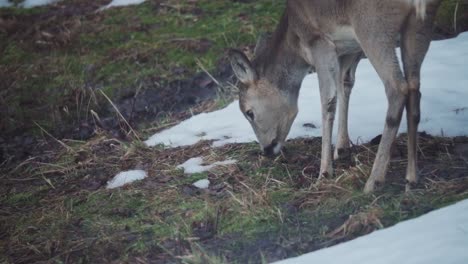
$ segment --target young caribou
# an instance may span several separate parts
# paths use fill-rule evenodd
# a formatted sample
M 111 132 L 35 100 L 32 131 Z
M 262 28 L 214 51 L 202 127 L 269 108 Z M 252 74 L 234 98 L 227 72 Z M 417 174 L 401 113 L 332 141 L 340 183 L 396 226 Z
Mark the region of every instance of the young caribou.
M 266 155 L 279 154 L 298 111 L 297 103 L 299 91 L 303 79 L 311 70 L 318 74 L 321 100 L 322 120 L 322 143 L 320 177 L 333 174 L 331 138 L 336 107 L 338 105 L 339 118 L 338 133 L 334 155 L 335 159 L 350 155 L 350 146 L 347 121 L 349 96 L 353 87 L 356 67 L 364 54 L 370 61 L 384 84 L 388 102 L 386 121 L 381 140 L 371 174 L 364 188 L 365 193 L 372 192 L 377 182 L 384 183 L 390 157 L 390 152 L 400 124 L 403 110 L 406 106 L 408 124 L 408 141 L 407 190 L 418 180 L 417 169 L 417 130 L 420 118 L 420 69 L 431 40 L 431 34 L 434 18 L 441 0 L 289 0 L 278 25 L 272 36 L 267 39 L 261 38 L 257 44 L 252 62 L 241 51 L 231 50 L 229 56 L 235 74 L 242 84 L 239 100 L 241 110 L 252 126 L 262 149 Z M 403 73 L 394 50 L 400 44 L 403 67 Z

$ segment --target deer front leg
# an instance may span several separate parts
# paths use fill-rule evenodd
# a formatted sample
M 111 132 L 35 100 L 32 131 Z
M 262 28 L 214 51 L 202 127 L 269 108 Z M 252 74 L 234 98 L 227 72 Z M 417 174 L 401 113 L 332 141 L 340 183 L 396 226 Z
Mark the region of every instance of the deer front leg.
M 348 131 L 348 113 L 349 103 L 351 92 L 353 88 L 355 80 L 355 72 L 358 64 L 362 56 L 362 53 L 355 54 L 345 55 L 340 57 L 339 64 L 340 62 L 341 81 L 338 87 L 338 136 L 334 154 L 334 159 L 339 160 L 350 161 L 351 158 L 350 143 Z
M 337 101 L 337 87 L 340 81 L 340 68 L 337 55 L 333 43 L 323 40 L 317 40 L 314 44 L 311 50 L 318 76 L 319 82 L 321 102 L 322 120 L 322 141 L 321 162 L 319 178 L 333 175 L 332 156 L 332 133 Z

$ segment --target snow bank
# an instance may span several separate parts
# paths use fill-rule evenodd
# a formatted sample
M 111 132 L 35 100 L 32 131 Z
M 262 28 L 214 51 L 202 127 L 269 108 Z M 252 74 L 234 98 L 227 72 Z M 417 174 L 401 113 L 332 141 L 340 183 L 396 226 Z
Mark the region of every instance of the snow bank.
M 144 142 L 149 146 L 154 146 L 160 144 L 173 147 L 181 146 L 192 145 L 202 140 L 215 140 L 214 146 L 221 146 L 228 143 L 239 143 L 255 141 L 255 136 L 251 127 L 247 120 L 243 117 L 239 109 L 238 101 L 234 101 L 224 109 L 209 113 L 202 113 L 182 122 L 178 125 L 154 135 Z
M 421 107 L 422 113 L 419 131 L 425 131 L 431 134 L 449 136 L 464 135 L 468 134 L 468 73 L 468 32 L 454 39 L 432 42 L 430 49 L 423 65 L 421 86 L 422 98 Z M 225 108 L 215 112 L 199 114 L 173 127 L 152 136 L 145 142 L 149 147 L 161 144 L 171 147 L 191 145 L 203 140 L 214 140 L 213 146 L 221 146 L 228 143 L 242 143 L 255 141 L 256 138 L 250 125 L 240 112 L 237 100 Z M 351 97 L 349 115 L 349 129 L 351 140 L 355 141 L 368 141 L 382 132 L 387 108 L 387 101 L 382 83 L 368 60 L 362 60 L 357 68 L 355 88 Z M 288 138 L 321 136 L 321 121 L 320 102 L 317 75 L 313 74 L 306 77 L 302 85 L 299 100 L 299 113 L 291 129 Z M 406 131 L 406 119 L 404 114 L 400 132 Z M 318 128 L 312 128 L 305 124 L 314 124 Z M 337 123 L 334 129 L 335 136 L 337 131 Z
M 12 6 L 12 3 L 7 0 L 0 0 L 0 8 L 3 7 L 8 7 Z
M 214 164 L 206 165 L 202 165 L 203 163 L 203 158 L 201 157 L 196 157 L 188 160 L 182 164 L 178 165 L 177 168 L 181 168 L 184 169 L 184 173 L 189 174 L 199 173 L 210 170 L 211 169 L 216 166 L 227 165 L 233 164 L 236 163 L 236 160 L 228 160 L 212 163 Z
M 143 178 L 147 177 L 147 173 L 145 171 L 141 170 L 129 170 L 131 171 L 126 171 L 118 173 L 113 179 L 109 181 L 106 188 L 108 189 L 112 189 L 117 188 L 135 181 L 145 179 Z
M 20 7 L 29 8 L 50 4 L 56 2 L 60 0 L 26 0 L 19 4 Z M 0 7 L 8 7 L 13 6 L 13 5 L 12 1 L 6 0 L 0 0 Z
M 119 6 L 136 5 L 145 2 L 145 0 L 114 0 L 107 5 L 101 8 L 100 10 L 105 9 L 112 7 Z
M 57 2 L 60 0 L 25 0 L 20 6 L 25 8 L 29 8 L 46 5 L 51 4 L 55 2 Z
M 59 1 L 61 0 L 25 0 L 18 6 L 26 8 L 29 8 L 51 4 Z M 107 5 L 101 8 L 100 9 L 100 10 L 116 6 L 123 6 L 140 4 L 146 1 L 144 0 L 114 0 Z M 13 5 L 10 1 L 6 0 L 0 0 L 0 7 L 9 7 Z
M 445 264 L 468 264 L 468 199 L 456 204 L 429 213 L 414 219 L 399 223 L 392 227 L 374 232 L 370 234 L 348 242 L 293 258 L 277 262 L 275 264 L 309 264 L 314 263 L 341 264 L 348 263 L 371 264 Z

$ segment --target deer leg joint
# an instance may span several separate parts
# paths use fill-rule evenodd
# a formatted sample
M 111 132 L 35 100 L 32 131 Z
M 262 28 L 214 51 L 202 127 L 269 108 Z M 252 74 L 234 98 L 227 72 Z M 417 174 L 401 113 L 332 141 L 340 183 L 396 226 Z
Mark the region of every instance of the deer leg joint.
M 332 113 L 336 111 L 337 97 L 336 96 L 332 97 L 332 98 L 328 100 L 327 105 L 327 112 Z

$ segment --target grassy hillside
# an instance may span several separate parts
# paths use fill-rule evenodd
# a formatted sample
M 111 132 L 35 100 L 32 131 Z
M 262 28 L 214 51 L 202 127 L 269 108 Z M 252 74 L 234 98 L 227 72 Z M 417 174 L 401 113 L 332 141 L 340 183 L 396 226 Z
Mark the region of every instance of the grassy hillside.
M 261 0 L 257 1 L 236 1 L 232 0 L 212 1 L 190 1 L 170 0 L 148 1 L 140 5 L 95 12 L 110 0 L 66 0 L 55 5 L 30 9 L 0 8 L 0 83 L 3 88 L 0 95 L 0 128 L 4 137 L 43 134 L 41 127 L 60 138 L 87 138 L 90 131 L 80 132 L 90 126 L 90 109 L 106 118 L 114 110 L 102 93 L 117 101 L 127 98 L 138 97 L 139 93 L 154 93 L 175 94 L 178 88 L 173 81 L 190 79 L 204 68 L 214 74 L 223 64 L 223 57 L 228 47 L 243 47 L 254 44 L 259 33 L 273 29 L 284 6 L 284 1 Z M 437 23 L 437 32 L 445 35 L 468 29 L 468 6 L 456 0 L 444 0 Z M 165 105 L 149 114 L 156 116 L 171 106 Z M 169 100 L 168 104 L 181 103 L 176 100 Z
M 362 189 L 371 168 L 377 146 L 373 142 L 353 148 L 354 164 L 339 164 L 335 177 L 318 181 L 320 138 L 289 141 L 286 153 L 272 160 L 260 155 L 257 144 L 234 144 L 214 149 L 206 141 L 190 147 L 170 149 L 144 147 L 139 139 L 153 132 L 172 125 L 194 113 L 219 107 L 226 103 L 225 86 L 214 83 L 205 71 L 222 80 L 231 80 L 224 60 L 227 47 L 251 47 L 260 32 L 274 29 L 285 1 L 261 0 L 185 0 L 148 0 L 145 4 L 96 12 L 107 0 L 65 0 L 55 5 L 31 9 L 0 8 L 0 150 L 0 259 L 0 263 L 35 263 L 43 261 L 59 263 L 259 263 L 277 260 L 333 245 L 422 214 L 468 197 L 468 138 L 439 138 L 421 134 L 420 150 L 421 184 L 410 193 L 405 193 L 403 177 L 406 159 L 406 135 L 399 136 L 393 153 L 388 184 L 372 196 L 363 194 Z M 450 0 L 445 0 L 438 21 L 438 33 L 451 34 L 466 26 L 466 5 Z M 202 156 L 209 162 L 235 158 L 239 163 L 187 176 L 177 166 L 192 157 Z M 106 182 L 120 171 L 137 168 L 149 171 L 148 179 L 116 190 L 105 190 Z M 189 88 L 208 86 L 216 90 L 217 95 L 208 102 L 196 99 L 202 93 Z M 104 129 L 109 115 L 126 134 L 122 136 L 111 129 Z M 208 190 L 199 190 L 191 184 L 207 177 L 212 183 Z M 135 112 L 142 116 L 139 122 L 132 122 Z M 125 120 L 115 114 L 114 103 Z M 453 14 L 459 27 L 453 29 Z
M 2 87 L 1 102 L 2 120 L 0 129 L 6 134 L 17 134 L 26 131 L 40 131 L 35 122 L 53 134 L 88 121 L 91 109 L 99 113 L 108 107 L 109 103 L 103 98 L 101 91 L 114 100 L 134 96 L 136 91 L 165 89 L 171 81 L 190 78 L 203 67 L 213 71 L 227 47 L 236 47 L 254 43 L 259 32 L 273 28 L 283 4 L 272 0 L 252 1 L 248 3 L 232 1 L 148 1 L 140 5 L 96 12 L 96 9 L 110 1 L 68 0 L 55 5 L 31 9 L 0 8 L 0 49 L 2 53 L 0 60 L 0 68 Z
M 386 187 L 371 196 L 361 192 L 369 174 L 377 146 L 371 143 L 353 149 L 355 163 L 351 167 L 340 163 L 335 177 L 318 181 L 320 138 L 288 141 L 287 152 L 275 159 L 268 159 L 260 155 L 257 144 L 239 144 L 213 149 L 207 141 L 191 147 L 170 149 L 150 149 L 138 143 L 126 143 L 102 134 L 85 142 L 69 140 L 51 148 L 50 142 L 42 155 L 35 156 L 16 166 L 7 166 L 1 169 L 0 202 L 2 206 L 0 213 L 0 261 L 8 263 L 30 263 L 42 261 L 76 263 L 259 263 L 285 258 L 336 244 L 416 216 L 468 197 L 468 167 L 467 138 L 444 139 L 421 135 L 420 152 L 421 184 L 410 193 L 404 193 L 404 182 L 406 139 L 403 135 L 396 144 Z M 221 167 L 209 172 L 186 175 L 175 167 L 190 158 L 202 155 L 207 162 L 236 159 L 238 164 Z M 105 190 L 106 182 L 120 171 L 136 168 L 145 169 L 149 174 L 148 179 L 114 190 Z M 210 188 L 203 191 L 190 184 L 207 177 L 211 182 Z

